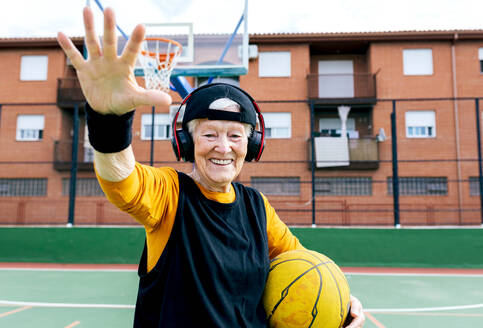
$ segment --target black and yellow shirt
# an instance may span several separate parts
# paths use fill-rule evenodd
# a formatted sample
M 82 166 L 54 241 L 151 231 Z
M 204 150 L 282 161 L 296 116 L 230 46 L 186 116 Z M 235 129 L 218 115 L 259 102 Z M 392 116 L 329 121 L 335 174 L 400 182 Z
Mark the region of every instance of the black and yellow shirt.
M 139 268 L 140 282 L 134 327 L 264 327 L 266 323 L 261 300 L 269 265 L 269 259 L 285 251 L 303 247 L 282 222 L 264 196 L 255 190 L 233 182 L 229 193 L 210 192 L 194 182 L 190 177 L 171 168 L 154 168 L 137 164 L 135 170 L 123 181 L 114 183 L 99 179 L 104 192 L 111 202 L 128 213 L 146 227 L 146 245 Z

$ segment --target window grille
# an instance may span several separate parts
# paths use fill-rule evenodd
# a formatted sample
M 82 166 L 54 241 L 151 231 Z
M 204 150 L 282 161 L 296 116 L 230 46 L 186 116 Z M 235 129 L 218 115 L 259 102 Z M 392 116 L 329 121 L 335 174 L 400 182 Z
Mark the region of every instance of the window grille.
M 78 178 L 76 184 L 76 196 L 105 196 L 96 178 Z M 62 196 L 69 196 L 70 184 L 70 178 L 62 178 Z
M 470 197 L 471 196 L 478 196 L 480 195 L 479 184 L 479 177 L 470 177 L 469 180 Z
M 251 177 L 251 185 L 259 191 L 266 195 L 300 195 L 300 177 Z
M 399 194 L 404 196 L 405 195 L 409 196 L 420 195 L 427 195 L 429 196 L 434 195 L 439 196 L 437 195 L 443 196 L 448 194 L 448 185 L 446 177 L 399 177 Z M 388 183 L 388 194 L 392 195 L 393 193 L 392 176 L 387 179 Z
M 13 196 L 47 196 L 47 178 L 0 178 L 0 197 Z
M 316 195 L 331 196 L 365 196 L 372 195 L 372 177 L 317 177 L 315 180 L 315 191 Z

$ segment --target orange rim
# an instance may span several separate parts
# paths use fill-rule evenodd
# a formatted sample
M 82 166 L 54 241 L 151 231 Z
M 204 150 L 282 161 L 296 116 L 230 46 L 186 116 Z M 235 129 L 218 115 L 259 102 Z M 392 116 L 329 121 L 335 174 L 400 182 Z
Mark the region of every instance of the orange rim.
M 177 56 L 181 53 L 183 47 L 180 43 L 174 40 L 158 37 L 148 37 L 143 41 L 155 41 L 174 44 L 174 45 L 178 47 L 178 51 L 171 52 L 169 53 L 170 57 L 169 63 L 170 62 Z M 158 57 L 160 61 L 165 61 L 168 55 L 168 53 L 161 53 L 159 54 L 155 52 L 151 52 L 142 50 L 141 53 L 144 56 L 148 56 L 152 58 L 154 58 Z

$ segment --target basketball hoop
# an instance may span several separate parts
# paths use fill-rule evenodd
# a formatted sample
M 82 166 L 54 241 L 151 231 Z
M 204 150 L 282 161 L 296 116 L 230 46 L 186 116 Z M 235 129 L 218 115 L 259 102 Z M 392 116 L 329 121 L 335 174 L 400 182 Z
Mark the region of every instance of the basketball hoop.
M 144 72 L 145 84 L 146 89 L 157 90 L 168 92 L 170 83 L 170 75 L 182 51 L 182 45 L 176 41 L 158 37 L 147 37 L 143 43 L 143 49 L 139 58 L 141 64 Z

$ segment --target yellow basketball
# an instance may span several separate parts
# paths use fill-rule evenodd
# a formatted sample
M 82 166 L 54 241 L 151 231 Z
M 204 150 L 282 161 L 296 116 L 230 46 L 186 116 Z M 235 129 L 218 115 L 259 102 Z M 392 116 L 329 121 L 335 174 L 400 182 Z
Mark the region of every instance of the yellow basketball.
M 350 289 L 344 274 L 332 260 L 324 255 L 314 251 L 306 250 L 293 250 L 281 254 L 271 261 L 270 270 L 263 297 L 263 301 L 270 328 L 299 328 L 303 327 L 322 328 L 335 328 L 342 327 L 348 312 L 350 303 Z

